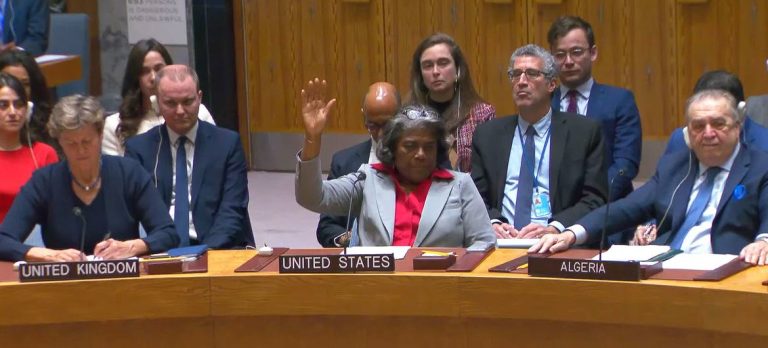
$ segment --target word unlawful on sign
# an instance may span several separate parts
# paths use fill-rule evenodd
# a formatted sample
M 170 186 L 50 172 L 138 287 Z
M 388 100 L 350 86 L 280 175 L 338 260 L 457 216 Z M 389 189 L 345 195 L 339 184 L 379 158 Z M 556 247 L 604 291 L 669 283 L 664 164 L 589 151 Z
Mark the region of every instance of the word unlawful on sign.
M 393 254 L 372 254 L 368 255 L 281 255 L 279 258 L 279 273 L 338 273 L 361 272 L 393 272 L 395 269 L 395 259 Z
M 20 265 L 19 270 L 19 278 L 20 282 L 52 281 L 67 280 L 99 279 L 106 278 L 139 277 L 139 261 L 135 259 L 133 260 L 120 260 L 98 261 L 47 263 L 29 263 Z

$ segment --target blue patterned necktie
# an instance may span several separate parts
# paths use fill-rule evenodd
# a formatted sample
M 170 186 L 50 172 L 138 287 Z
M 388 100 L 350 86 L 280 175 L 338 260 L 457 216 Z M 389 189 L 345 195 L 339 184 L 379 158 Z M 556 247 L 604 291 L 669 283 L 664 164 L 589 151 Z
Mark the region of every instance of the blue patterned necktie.
M 705 180 L 701 187 L 690 208 L 683 223 L 676 234 L 670 246 L 674 249 L 681 249 L 682 244 L 686 236 L 692 227 L 696 226 L 700 219 L 711 197 L 715 178 L 722 168 L 719 167 L 712 167 L 707 170 Z
M 525 134 L 525 140 L 523 144 L 523 153 L 521 157 L 521 161 L 514 216 L 514 227 L 518 230 L 528 225 L 531 220 L 531 208 L 532 204 L 535 158 L 535 146 L 534 137 L 536 133 L 533 125 L 529 125 Z
M 189 210 L 188 187 L 187 160 L 185 145 L 187 139 L 184 135 L 178 138 L 178 146 L 176 156 L 176 161 L 175 165 L 176 171 L 175 196 L 174 222 L 178 236 L 180 237 L 180 242 L 179 246 L 189 246 Z

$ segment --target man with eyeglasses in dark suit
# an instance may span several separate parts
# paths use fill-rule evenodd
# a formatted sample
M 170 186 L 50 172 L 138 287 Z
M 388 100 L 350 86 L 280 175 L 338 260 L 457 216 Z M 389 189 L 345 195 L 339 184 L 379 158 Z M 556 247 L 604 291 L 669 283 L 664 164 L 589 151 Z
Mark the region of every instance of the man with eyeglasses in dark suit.
M 473 140 L 472 177 L 487 207 L 497 238 L 539 238 L 547 234 L 557 234 L 572 223 L 605 203 L 607 199 L 607 184 L 602 137 L 599 125 L 593 121 L 575 114 L 563 112 L 551 108 L 550 97 L 555 88 L 557 71 L 554 58 L 547 50 L 535 45 L 528 45 L 517 49 L 511 57 L 508 72 L 519 114 L 490 121 L 478 127 Z

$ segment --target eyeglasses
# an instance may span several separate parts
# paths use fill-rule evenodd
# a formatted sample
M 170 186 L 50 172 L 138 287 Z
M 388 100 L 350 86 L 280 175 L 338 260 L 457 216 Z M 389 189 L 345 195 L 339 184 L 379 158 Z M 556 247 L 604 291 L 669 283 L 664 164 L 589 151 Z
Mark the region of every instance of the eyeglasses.
M 536 79 L 542 76 L 544 76 L 544 72 L 536 69 L 529 68 L 524 70 L 518 69 L 508 71 L 508 77 L 514 82 L 518 82 L 524 73 L 528 79 L 531 80 Z
M 584 56 L 588 50 L 588 48 L 574 47 L 567 51 L 563 50 L 559 50 L 554 53 L 554 57 L 557 61 L 562 62 L 569 56 L 573 59 L 578 59 Z
M 376 132 L 382 129 L 386 126 L 387 122 L 381 123 L 379 123 L 369 122 L 368 121 L 364 123 L 364 125 L 369 132 Z
M 715 118 L 708 122 L 707 120 L 694 120 L 689 122 L 689 129 L 694 133 L 700 133 L 704 131 L 708 124 L 712 129 L 719 131 L 726 131 L 736 123 L 732 122 L 725 118 Z
M 13 105 L 15 109 L 25 108 L 27 105 L 27 103 L 20 99 L 13 100 L 13 101 L 9 100 L 5 99 L 7 100 L 0 100 L 0 110 L 4 111 L 8 110 L 11 105 Z
M 407 106 L 401 110 L 400 114 L 411 120 L 424 119 L 439 119 L 439 116 L 434 110 L 428 109 L 422 106 Z

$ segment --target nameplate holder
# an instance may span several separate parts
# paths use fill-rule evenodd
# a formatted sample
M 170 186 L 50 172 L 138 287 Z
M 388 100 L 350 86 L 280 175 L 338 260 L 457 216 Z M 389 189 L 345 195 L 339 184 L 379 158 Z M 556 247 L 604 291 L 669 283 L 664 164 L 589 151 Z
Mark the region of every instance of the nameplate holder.
M 342 273 L 365 272 L 394 272 L 395 268 L 395 261 L 394 254 L 363 254 L 359 255 L 279 255 L 279 273 Z
M 136 258 L 132 260 L 116 260 L 94 261 L 70 262 L 38 263 L 28 263 L 19 265 L 19 282 L 61 281 L 68 280 L 101 279 L 112 278 L 118 278 L 139 277 L 139 262 Z
M 640 262 L 612 261 L 604 261 L 581 259 L 558 258 L 548 257 L 529 257 L 528 264 L 528 274 L 537 277 L 548 277 L 602 280 L 627 281 L 638 281 L 646 278 L 655 272 L 660 271 L 660 262 L 653 266 L 641 267 Z

